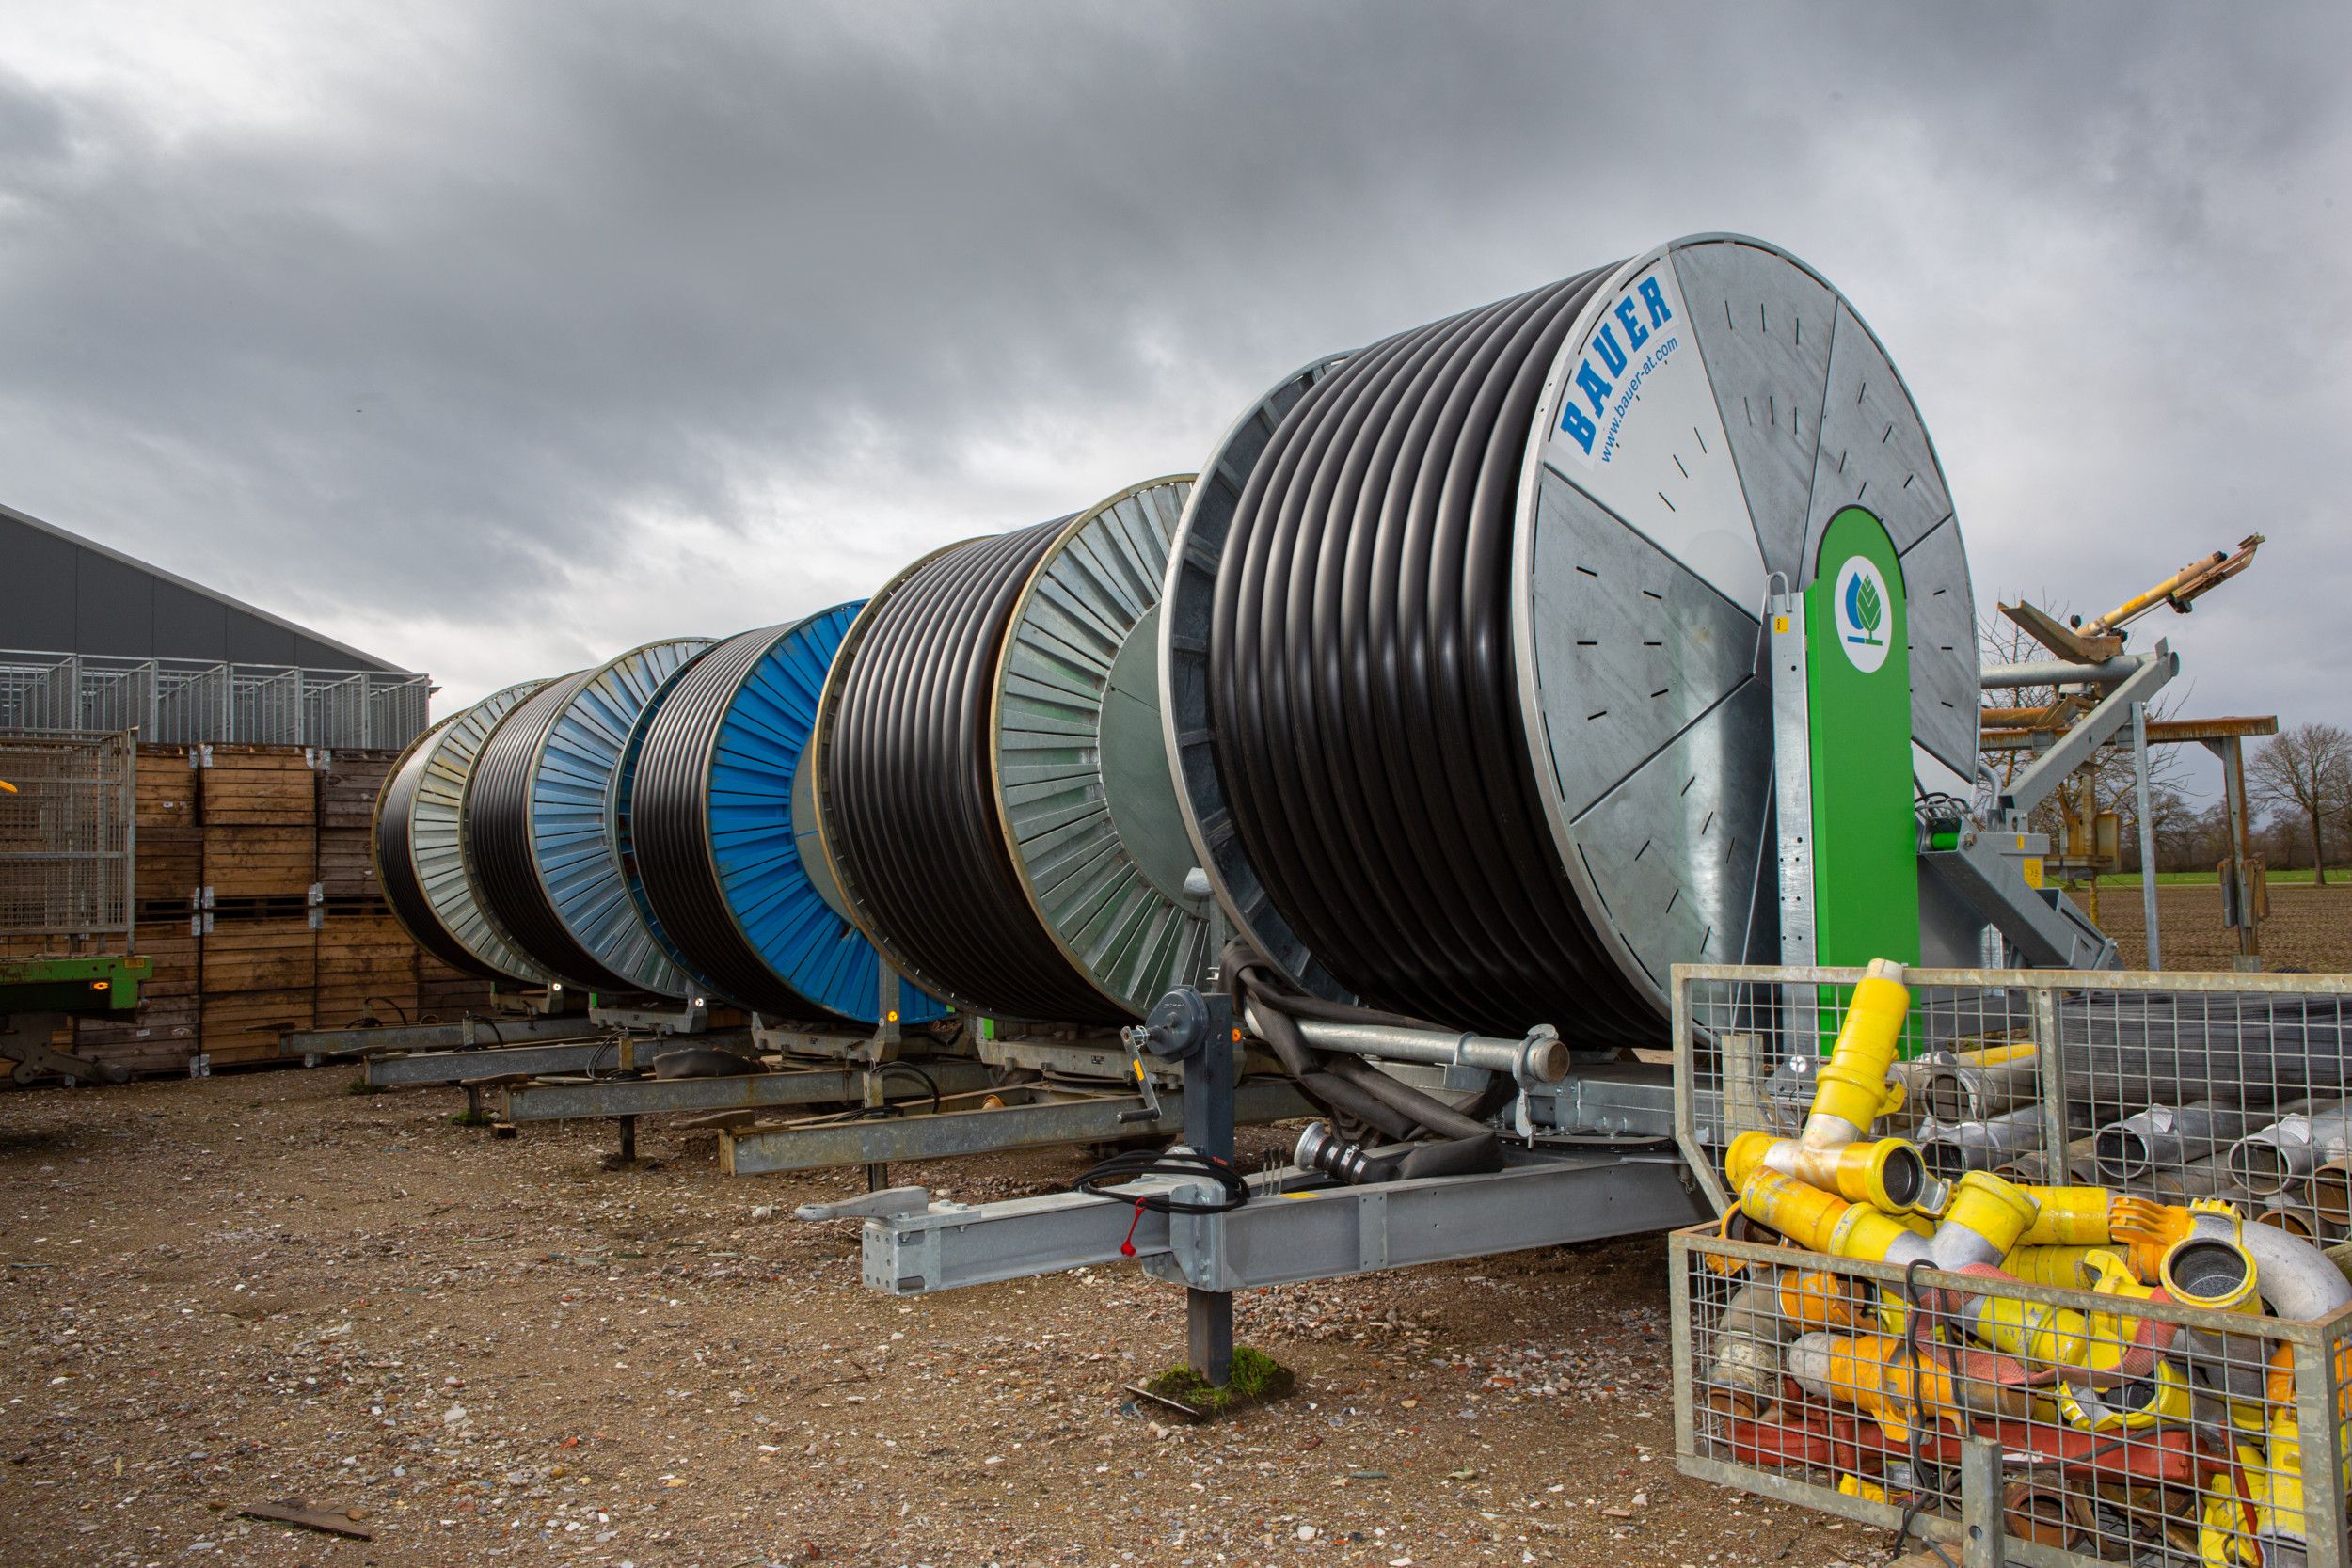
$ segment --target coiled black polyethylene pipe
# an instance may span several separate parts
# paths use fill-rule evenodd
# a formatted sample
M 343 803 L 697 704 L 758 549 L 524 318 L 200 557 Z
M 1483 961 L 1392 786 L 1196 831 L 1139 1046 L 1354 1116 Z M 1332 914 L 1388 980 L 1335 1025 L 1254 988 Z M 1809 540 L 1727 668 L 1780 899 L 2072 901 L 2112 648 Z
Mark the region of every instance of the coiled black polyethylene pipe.
M 629 834 L 637 874 L 664 937 L 675 947 L 688 970 L 738 1005 L 782 1018 L 809 1019 L 830 1016 L 776 976 L 743 936 L 726 902 L 713 860 L 708 818 L 710 766 L 720 726 L 744 679 L 770 649 L 798 623 L 749 631 L 718 644 L 679 675 L 649 720 L 636 760 L 629 804 Z
M 926 989 L 1001 1016 L 1076 1022 L 1119 1022 L 1127 1016 L 1075 970 L 1040 921 L 1023 890 L 1003 832 L 993 783 L 993 691 L 1001 647 L 1025 586 L 1070 519 L 1065 518 L 943 549 L 875 605 L 848 658 L 819 781 L 827 816 L 827 843 L 845 885 L 883 950 L 898 958 Z
M 437 728 L 410 748 L 384 787 L 374 822 L 374 856 L 379 886 L 396 919 L 418 944 L 461 973 L 501 980 L 510 977 L 478 958 L 450 934 L 437 916 L 417 873 L 412 849 L 413 810 Z
M 1210 703 L 1217 765 L 1244 845 L 1277 906 L 1332 974 L 1370 1002 L 1504 1036 L 1548 1022 L 1576 1044 L 1629 1045 L 1655 1035 L 1654 1016 L 1607 954 L 1558 858 L 1539 798 L 1518 691 L 1511 614 L 1512 552 L 1518 484 L 1544 378 L 1575 318 L 1613 268 L 1604 268 L 1391 338 L 1346 360 L 1293 406 L 1250 473 L 1220 562 L 1211 626 Z
M 462 825 L 469 862 L 485 909 L 526 954 L 550 974 L 577 986 L 620 990 L 631 990 L 628 982 L 602 966 L 574 939 L 554 911 L 537 874 L 531 838 L 529 802 L 531 768 L 564 704 L 596 672 L 593 668 L 549 683 L 507 714 L 486 738 L 477 757 L 465 798 Z

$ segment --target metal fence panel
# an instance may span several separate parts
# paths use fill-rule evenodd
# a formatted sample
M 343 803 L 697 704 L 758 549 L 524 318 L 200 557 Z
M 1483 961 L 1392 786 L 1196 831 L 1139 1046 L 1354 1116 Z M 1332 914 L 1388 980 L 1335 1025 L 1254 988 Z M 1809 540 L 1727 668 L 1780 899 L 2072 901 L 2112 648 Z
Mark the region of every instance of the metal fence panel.
M 1874 1125 L 1874 1135 L 1912 1137 L 1941 1175 L 1983 1168 L 2035 1183 L 2107 1185 L 2172 1202 L 2205 1196 L 2241 1203 L 2251 1216 L 2325 1243 L 2352 1231 L 2352 979 L 2341 975 L 2133 974 L 1915 968 L 1905 974 L 1912 1000 L 1900 1042 L 1903 1103 Z M 1732 1138 L 1752 1129 L 1794 1133 L 1813 1096 L 1814 1076 L 1863 970 L 1683 965 L 1673 979 L 1678 1139 L 1716 1208 L 1731 1204 L 1721 1164 Z
M 2282 1563 L 2344 1561 L 2345 1456 L 2352 1451 L 2352 1308 L 2312 1325 L 2239 1318 L 2194 1338 L 2191 1309 L 1979 1277 L 1934 1295 L 1935 1276 L 1707 1238 L 1677 1238 L 1677 1449 L 1688 1472 L 1891 1528 L 1907 1513 L 1930 1520 L 1930 1536 L 1969 1549 L 1960 1476 L 1968 1436 L 1988 1434 L 1993 1493 L 1974 1505 L 2004 1522 L 1998 1562 Z M 1919 969 L 1903 976 L 1912 996 L 1895 1070 L 1905 1093 L 1870 1133 L 1914 1140 L 1940 1176 L 1985 1170 L 2030 1185 L 2099 1187 L 2174 1204 L 2226 1202 L 2240 1225 L 2272 1227 L 2326 1246 L 2352 1229 L 2352 977 Z M 1677 1140 L 1719 1211 L 1734 1204 L 1723 1164 L 1732 1139 L 1748 1131 L 1798 1133 L 1861 969 L 1680 965 L 1673 981 Z M 2070 1312 L 2074 1373 L 1973 1330 L 1970 1324 Z M 2280 1469 L 2299 1470 L 2304 1500 L 2289 1529 L 2270 1494 Z M 2192 1350 L 2152 1359 L 2141 1354 L 2152 1321 Z M 1797 1377 L 1786 1356 L 1802 1342 L 1812 1358 Z
M 62 738 L 0 740 L 0 776 L 13 790 L 0 790 L 0 935 L 50 937 L 77 944 L 119 932 L 127 948 L 133 926 L 136 747 L 132 733 Z
M 2352 1420 L 2344 1374 L 2352 1354 L 2352 1307 L 2310 1324 L 1992 1276 L 1912 1270 L 1735 1241 L 1700 1230 L 1672 1237 L 1677 1463 L 1684 1473 L 1952 1546 L 1951 1562 L 2074 1568 L 2116 1560 L 2176 1567 L 2341 1563 L 2346 1536 L 2345 1475 Z
M 72 735 L 136 728 L 143 741 L 165 744 L 235 742 L 339 749 L 400 749 L 427 728 L 432 687 L 428 676 L 414 673 L 340 670 L 0 650 L 0 735 Z

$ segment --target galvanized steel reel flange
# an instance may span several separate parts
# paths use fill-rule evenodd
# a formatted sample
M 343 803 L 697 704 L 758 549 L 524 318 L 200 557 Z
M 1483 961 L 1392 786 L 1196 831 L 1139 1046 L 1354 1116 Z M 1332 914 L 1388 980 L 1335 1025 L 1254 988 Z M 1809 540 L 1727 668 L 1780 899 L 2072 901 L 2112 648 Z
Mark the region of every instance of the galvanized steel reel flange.
M 1519 492 L 1514 579 L 1515 651 L 1539 786 L 1558 850 L 1621 972 L 1664 1014 L 1672 964 L 1776 958 L 1770 816 L 1773 772 L 1771 680 L 1763 660 L 1763 606 L 1772 578 L 1800 590 L 1815 578 L 1823 530 L 1841 509 L 1859 504 L 1883 522 L 1901 562 L 1908 610 L 1915 757 L 1967 780 L 1976 764 L 1979 665 L 1969 570 L 1947 485 L 1918 411 L 1877 339 L 1836 289 L 1783 249 L 1746 237 L 1710 233 L 1673 242 L 1618 266 L 1573 327 L 1548 377 Z
M 1196 983 L 1211 963 L 1207 897 L 1184 891 L 1195 858 L 1175 797 L 1159 705 L 1160 598 L 1171 544 L 1193 485 L 1193 476 L 1172 476 L 1133 486 L 1073 519 L 1033 574 L 1020 602 L 997 670 L 992 758 L 999 816 L 1025 890 L 1040 920 L 1072 963 L 1108 998 L 1140 1016 L 1172 988 Z
M 484 740 L 504 715 L 546 683 L 532 680 L 501 689 L 425 733 L 396 763 L 378 796 L 372 841 L 380 886 L 396 917 L 421 946 L 461 968 L 494 976 L 544 985 L 555 976 L 523 951 L 485 910 L 468 867 L 460 822 L 465 789 Z
M 850 916 L 901 973 L 969 1012 L 1081 1023 L 1136 1019 L 1170 986 L 1196 979 L 1209 961 L 1206 901 L 1183 890 L 1192 860 L 1169 791 L 1157 703 L 1155 604 L 1188 477 L 1149 482 L 1064 519 L 948 546 L 908 567 L 867 602 L 836 655 L 813 736 L 817 862 Z

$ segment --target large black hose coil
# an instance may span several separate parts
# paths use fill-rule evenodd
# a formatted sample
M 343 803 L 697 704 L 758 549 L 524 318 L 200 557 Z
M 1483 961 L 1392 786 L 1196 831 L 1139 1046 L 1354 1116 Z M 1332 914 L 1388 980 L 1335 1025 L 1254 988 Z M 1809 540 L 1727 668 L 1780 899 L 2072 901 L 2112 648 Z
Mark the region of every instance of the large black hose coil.
M 1248 477 L 1217 572 L 1210 656 L 1210 703 L 1219 769 L 1240 834 L 1275 903 L 1337 979 L 1375 1004 L 1507 1035 L 1548 1021 L 1588 1044 L 1631 1043 L 1655 1037 L 1654 1014 L 1601 947 L 1548 834 L 1514 674 L 1511 551 L 1518 494 L 1544 379 L 1578 314 L 1614 269 L 1603 268 L 1388 339 L 1349 358 L 1293 405 Z
M 506 715 L 484 744 L 467 790 L 463 819 L 468 854 L 481 897 L 490 913 L 523 951 L 553 974 L 577 986 L 628 991 L 630 984 L 594 958 L 572 935 L 555 911 L 543 882 L 533 850 L 531 816 L 532 776 L 538 757 L 567 700 L 599 672 L 594 668 L 550 682 Z
M 851 630 L 838 659 L 818 729 L 818 797 L 826 851 L 859 924 L 902 973 L 931 992 L 969 1008 L 1009 1017 L 1077 1022 L 1121 1022 L 1125 1015 L 1076 969 L 1053 940 L 1025 893 L 1008 845 L 993 777 L 993 698 L 1003 645 L 1025 586 L 1071 519 L 1064 518 L 946 547 L 916 564 L 877 596 Z

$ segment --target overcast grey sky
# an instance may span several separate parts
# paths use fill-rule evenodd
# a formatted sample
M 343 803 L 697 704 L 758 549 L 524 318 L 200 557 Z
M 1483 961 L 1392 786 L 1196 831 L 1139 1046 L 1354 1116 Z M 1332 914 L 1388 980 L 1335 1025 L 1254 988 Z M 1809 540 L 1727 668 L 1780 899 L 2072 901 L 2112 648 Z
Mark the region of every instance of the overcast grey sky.
M 861 594 L 933 545 L 1070 511 L 1136 479 L 1195 467 L 1227 422 L 1295 363 L 1698 230 L 1743 230 L 1790 246 L 1841 286 L 1890 347 L 1940 446 L 1985 605 L 2022 590 L 2085 611 L 2254 529 L 2271 538 L 2255 571 L 2163 631 L 2185 652 L 2188 709 L 2352 721 L 2344 668 L 2352 579 L 2339 456 L 2352 429 L 2352 287 L 2345 262 L 2351 7 L 2113 5 L 892 4 L 0 4 L 0 499 L 437 676 L 453 703 L 671 632 L 726 633 Z

